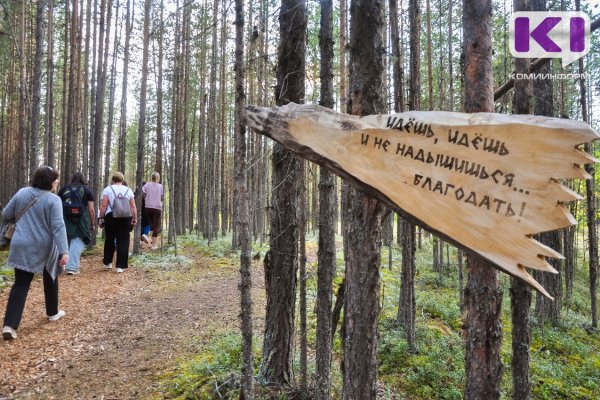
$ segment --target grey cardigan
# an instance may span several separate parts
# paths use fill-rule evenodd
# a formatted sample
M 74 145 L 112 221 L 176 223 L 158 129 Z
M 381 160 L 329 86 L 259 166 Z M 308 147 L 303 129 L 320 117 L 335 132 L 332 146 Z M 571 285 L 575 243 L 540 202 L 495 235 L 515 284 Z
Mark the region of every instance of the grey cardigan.
M 48 260 L 62 254 L 68 254 L 68 244 L 65 226 L 63 218 L 62 203 L 58 196 L 43 190 L 31 187 L 27 187 L 19 190 L 8 203 L 2 212 L 2 218 L 9 220 L 14 220 L 19 211 L 23 209 L 37 196 L 45 193 L 20 219 L 17 223 L 15 232 L 11 241 L 8 262 L 9 266 L 25 271 L 35 273 L 42 273 Z

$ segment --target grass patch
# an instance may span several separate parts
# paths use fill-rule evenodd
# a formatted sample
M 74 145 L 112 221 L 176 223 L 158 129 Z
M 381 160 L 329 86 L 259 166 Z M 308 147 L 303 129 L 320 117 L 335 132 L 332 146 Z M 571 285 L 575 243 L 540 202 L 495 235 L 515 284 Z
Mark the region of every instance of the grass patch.
M 160 253 L 155 254 L 153 253 L 148 253 L 130 257 L 130 260 L 133 265 L 145 268 L 159 270 L 172 270 L 182 266 L 191 264 L 193 262 L 188 257 L 181 255 L 168 254 L 160 255 Z
M 416 302 L 417 308 L 416 351 L 410 352 L 403 332 L 396 322 L 400 290 L 401 254 L 399 247 L 393 246 L 392 269 L 388 269 L 388 250 L 383 248 L 381 263 L 381 310 L 379 332 L 379 393 L 381 398 L 432 399 L 462 399 L 465 376 L 464 365 L 463 321 L 459 306 L 458 277 L 456 251 L 450 250 L 450 266 L 445 267 L 442 275 L 433 270 L 431 239 L 425 237 L 422 248 L 416 253 Z M 600 331 L 592 332 L 588 329 L 590 321 L 590 307 L 587 266 L 579 259 L 571 304 L 563 307 L 560 324 L 538 326 L 532 309 L 531 364 L 532 399 L 597 399 L 600 387 Z M 235 332 L 215 332 L 210 334 L 207 343 L 199 346 L 197 355 L 182 361 L 176 372 L 166 378 L 171 395 L 180 399 L 206 399 L 219 398 L 214 387 L 230 388 L 222 398 L 237 398 L 238 390 L 233 382 L 239 382 L 239 372 L 241 367 L 239 334 Z M 510 399 L 512 395 L 511 361 L 512 357 L 510 296 L 509 291 L 510 279 L 501 273 L 500 280 L 503 293 L 503 339 L 501 354 L 505 370 L 501 384 L 502 399 Z M 317 265 L 311 262 L 307 266 L 307 295 L 309 355 L 309 372 L 314 371 L 314 359 L 316 328 Z M 209 243 L 203 239 L 188 236 L 179 240 L 196 248 L 215 262 L 235 262 L 239 254 L 231 248 L 231 237 L 226 237 Z M 339 366 L 343 351 L 340 338 L 336 335 L 333 348 L 332 377 L 332 399 L 341 399 L 342 378 Z M 342 281 L 344 274 L 344 262 L 341 241 L 338 237 L 336 254 L 338 269 L 334 282 L 334 292 Z M 274 395 L 257 384 L 257 399 L 272 399 Z M 262 337 L 255 334 L 255 377 Z M 315 252 L 316 237 L 309 236 L 311 241 L 307 246 L 309 254 Z M 299 380 L 298 351 L 296 348 L 294 362 L 295 372 Z M 263 246 L 252 250 L 264 254 L 267 248 Z M 278 398 L 293 398 L 288 394 L 280 394 Z
M 240 373 L 242 365 L 241 344 L 241 334 L 233 331 L 213 331 L 210 335 L 208 342 L 204 343 L 198 338 L 197 341 L 195 354 L 180 361 L 175 369 L 164 376 L 166 384 L 164 386 L 167 398 L 186 400 L 199 400 L 220 398 L 227 399 L 239 399 Z M 260 354 L 259 341 L 255 340 L 253 351 L 254 355 L 255 373 L 257 371 Z

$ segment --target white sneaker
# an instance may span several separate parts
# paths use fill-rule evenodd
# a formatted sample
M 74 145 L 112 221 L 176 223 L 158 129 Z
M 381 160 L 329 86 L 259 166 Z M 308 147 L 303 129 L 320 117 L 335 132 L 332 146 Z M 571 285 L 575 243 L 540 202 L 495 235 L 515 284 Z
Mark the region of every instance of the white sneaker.
M 69 275 L 77 275 L 81 272 L 77 271 L 71 270 L 66 270 L 66 274 Z
M 3 339 L 6 340 L 12 340 L 16 339 L 17 335 L 16 330 L 9 326 L 4 326 L 2 331 L 3 333 Z
M 144 233 L 141 237 L 141 239 L 144 243 L 149 244 L 150 242 L 148 236 L 145 234 Z
M 121 268 L 117 268 L 116 271 L 117 273 L 121 273 L 125 272 L 125 269 Z
M 108 263 L 110 264 L 105 264 L 104 267 L 105 270 L 109 270 L 112 269 L 112 263 Z
M 49 321 L 53 322 L 58 320 L 65 316 L 66 315 L 65 311 L 61 310 L 59 310 L 57 314 L 52 316 L 50 316 L 48 317 Z

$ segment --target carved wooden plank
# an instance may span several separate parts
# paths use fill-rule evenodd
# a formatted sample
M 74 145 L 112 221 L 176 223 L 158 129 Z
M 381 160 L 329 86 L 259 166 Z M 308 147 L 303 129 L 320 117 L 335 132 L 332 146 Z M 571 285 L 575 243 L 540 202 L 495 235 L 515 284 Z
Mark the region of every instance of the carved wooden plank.
M 247 124 L 254 130 L 275 140 L 309 160 L 329 168 L 362 190 L 384 201 L 402 215 L 453 242 L 489 260 L 502 270 L 520 278 L 545 295 L 551 297 L 538 282 L 534 280 L 524 267 L 557 273 L 544 257 L 562 257 L 559 253 L 533 239 L 532 234 L 563 228 L 576 222 L 563 203 L 582 197 L 560 184 L 560 179 L 588 178 L 581 165 L 598 161 L 575 147 L 579 144 L 597 139 L 598 135 L 584 122 L 527 115 L 509 115 L 488 113 L 468 114 L 445 112 L 409 112 L 398 114 L 360 117 L 342 114 L 320 106 L 290 104 L 282 107 L 266 108 L 251 106 L 247 108 Z

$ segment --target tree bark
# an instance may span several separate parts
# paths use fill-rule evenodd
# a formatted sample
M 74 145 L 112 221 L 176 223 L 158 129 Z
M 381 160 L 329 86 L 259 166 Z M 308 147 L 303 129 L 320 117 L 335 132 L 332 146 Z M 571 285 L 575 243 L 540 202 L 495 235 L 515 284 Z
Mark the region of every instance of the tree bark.
M 428 87 L 428 108 L 431 112 L 434 109 L 433 104 L 433 79 L 432 54 L 431 23 L 431 13 L 430 0 L 426 0 L 426 6 L 427 18 L 426 22 L 427 30 L 427 65 Z M 418 52 L 415 57 L 419 57 L 421 56 Z
M 334 176 L 326 167 L 319 167 L 319 225 L 317 305 L 316 362 L 316 368 L 314 380 L 314 400 L 330 400 L 331 375 L 332 323 L 332 284 L 336 269 L 335 236 L 334 216 L 336 211 L 334 193 L 335 187 Z M 320 67 L 321 95 L 320 104 L 325 107 L 333 108 L 334 104 L 333 77 L 333 0 L 322 0 L 319 38 L 320 52 Z
M 105 82 L 106 75 L 104 65 L 106 64 L 103 57 L 104 49 L 104 43 L 105 33 L 108 37 L 108 29 L 112 5 L 112 0 L 102 0 L 100 8 L 100 16 L 97 61 L 97 70 L 96 79 L 97 83 L 95 104 L 96 108 L 95 112 L 93 158 L 93 166 L 92 185 L 94 194 L 99 195 L 101 188 L 101 166 L 102 144 L 104 125 L 104 104 Z
M 448 60 L 449 90 L 449 110 L 454 112 L 454 88 L 453 65 L 453 24 L 453 6 L 454 0 L 448 0 L 448 5 L 449 9 L 448 14 L 448 26 L 449 30 L 448 37 Z
M 511 292 L 512 338 L 512 359 L 511 363 L 513 386 L 513 399 L 518 400 L 526 400 L 530 398 L 531 390 L 531 384 L 529 375 L 530 351 L 530 314 L 532 295 L 531 290 L 524 282 L 511 276 Z M 513 109 L 515 114 L 530 114 L 531 108 L 532 82 L 528 80 L 519 80 L 515 86 L 513 101 Z M 517 73 L 527 72 L 531 60 L 522 58 L 515 58 L 515 68 Z M 532 11 L 528 0 L 514 0 L 514 11 Z
M 143 40 L 142 69 L 139 116 L 136 171 L 135 198 L 137 213 L 137 223 L 134 230 L 134 237 L 133 254 L 141 254 L 141 248 L 140 243 L 141 233 L 139 228 L 141 223 L 142 182 L 144 178 L 145 145 L 147 96 L 148 66 L 149 52 L 150 30 L 151 0 L 145 0 L 144 7 Z
M 29 178 L 28 174 L 27 151 L 27 140 L 28 136 L 27 117 L 27 98 L 28 90 L 27 79 L 26 46 L 26 2 L 22 1 L 19 17 L 19 42 L 18 46 L 19 68 L 19 132 L 18 136 L 17 149 L 16 177 L 17 187 L 21 187 L 26 185 Z
M 118 166 L 119 171 L 125 173 L 126 167 L 125 155 L 126 151 L 127 119 L 127 96 L 129 65 L 130 38 L 133 25 L 133 6 L 132 2 L 128 0 L 126 10 L 126 26 L 123 62 L 123 74 L 120 110 L 119 135 Z
M 164 0 L 161 0 L 160 5 L 160 17 L 158 43 L 158 51 L 157 68 L 158 72 L 157 85 L 157 96 L 156 137 L 157 144 L 156 149 L 155 163 L 154 170 L 162 175 L 163 169 L 163 146 L 164 138 L 162 126 L 163 102 L 163 54 L 164 22 Z
M 296 291 L 296 277 L 298 265 L 298 234 L 300 214 L 298 201 L 300 184 L 298 173 L 301 161 L 298 157 L 278 144 L 273 147 L 272 164 L 272 209 L 269 253 L 265 260 L 265 279 L 268 287 L 262 360 L 259 375 L 265 383 L 279 385 L 287 385 L 293 383 L 292 352 Z M 275 93 L 276 103 L 282 105 L 292 101 L 299 103 L 304 102 L 306 28 L 307 24 L 305 0 L 282 0 L 279 17 L 280 25 L 280 37 L 277 72 L 277 84 Z
M 117 31 L 117 25 L 119 18 L 120 1 L 117 0 L 115 18 L 115 34 L 113 44 L 113 50 L 111 66 L 109 92 L 109 104 L 105 150 L 104 173 L 103 186 L 107 186 L 109 181 L 110 167 L 112 143 L 112 136 L 114 121 L 113 121 L 115 105 L 114 107 L 116 84 L 116 67 L 118 52 L 118 45 L 120 41 L 121 30 Z
M 346 271 L 346 291 L 344 307 L 344 385 L 343 396 L 344 400 L 355 399 L 375 399 L 377 380 L 377 340 L 379 309 L 379 272 L 381 252 L 381 228 L 382 220 L 388 212 L 382 203 L 350 186 L 348 190 L 348 218 L 344 224 Z M 387 111 L 382 91 L 383 83 L 384 61 L 383 57 L 385 44 L 383 3 L 366 0 L 351 0 L 350 12 L 351 16 L 350 39 L 350 76 L 351 111 L 353 115 L 365 115 L 381 113 Z
M 45 154 L 44 161 L 46 165 L 55 165 L 55 149 L 54 126 L 54 63 L 53 59 L 54 45 L 54 19 L 53 15 L 54 9 L 54 0 L 48 0 L 48 4 L 47 43 L 47 73 L 46 96 L 45 136 Z
M 562 276 L 559 259 L 549 259 L 548 262 L 560 273 L 556 274 L 551 274 L 538 271 L 534 271 L 534 278 L 541 283 L 555 300 L 553 301 L 543 296 L 536 295 L 536 300 L 535 311 L 542 322 L 548 320 L 555 324 L 559 322 L 562 302 Z M 553 85 L 552 80 L 548 79 L 535 79 L 533 83 L 533 96 L 536 100 L 534 111 L 534 115 L 553 116 L 554 112 Z M 561 242 L 560 237 L 560 232 L 554 231 L 545 233 L 539 235 L 539 241 L 544 244 L 556 249 L 560 249 Z M 546 0 L 531 0 L 531 7 L 533 11 L 547 11 Z M 551 73 L 550 63 L 541 67 L 540 72 L 545 73 Z
M 77 38 L 79 30 L 78 9 L 78 0 L 72 0 L 70 31 L 70 49 L 69 80 L 66 135 L 65 162 L 62 171 L 63 177 L 71 178 L 77 167 L 77 151 L 78 147 L 77 142 L 78 112 L 79 90 L 79 67 L 80 57 Z
M 592 328 L 596 329 L 598 325 L 597 298 L 598 251 L 598 240 L 596 226 L 595 168 L 594 164 L 586 164 L 585 170 L 593 178 L 586 180 L 586 201 L 587 209 L 586 215 L 588 231 L 589 272 L 589 282 L 591 305 L 591 324 Z M 580 77 L 579 83 L 580 85 L 580 102 L 582 113 L 582 118 L 584 122 L 589 123 L 585 81 L 583 58 L 578 59 L 578 66 Z M 584 148 L 586 152 L 593 155 L 593 145 L 590 143 L 586 143 Z M 576 6 L 576 10 L 580 11 L 580 0 L 575 0 Z
M 34 171 L 38 166 L 39 130 L 40 120 L 41 75 L 42 65 L 42 50 L 44 43 L 44 10 L 46 6 L 46 0 L 38 0 L 37 5 L 35 39 L 36 44 L 34 60 L 33 87 L 31 111 L 31 134 L 30 159 L 29 167 L 30 171 Z
M 243 64 L 244 58 L 244 0 L 235 0 L 235 25 L 236 29 L 235 42 L 235 147 L 235 184 L 234 199 L 237 216 L 236 220 L 240 252 L 241 325 L 242 337 L 242 370 L 240 400 L 250 400 L 254 398 L 253 387 L 253 355 L 252 351 L 253 335 L 252 325 L 251 268 L 251 239 L 249 226 L 248 193 L 247 189 L 246 130 L 244 112 L 245 94 L 244 90 L 245 72 Z
M 475 256 L 469 256 L 467 261 L 468 269 L 468 280 L 465 294 L 467 338 L 466 345 L 466 369 L 465 399 L 498 399 L 500 395 L 500 383 L 503 369 L 500 354 L 502 331 L 500 315 L 501 311 L 502 296 L 496 272 L 489 263 Z M 492 39 L 492 0 L 463 0 L 464 49 L 465 112 L 493 112 Z
M 406 220 L 402 222 L 403 226 L 402 235 L 402 275 L 398 316 L 399 323 L 404 329 L 410 350 L 414 350 L 416 346 L 415 341 L 415 331 L 416 311 L 414 278 L 415 274 L 415 256 L 416 246 L 415 225 L 411 222 Z M 420 0 L 409 0 L 409 7 L 410 31 L 410 72 L 411 78 L 409 81 L 409 110 L 418 110 L 420 106 L 420 29 L 421 17 Z

